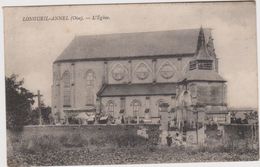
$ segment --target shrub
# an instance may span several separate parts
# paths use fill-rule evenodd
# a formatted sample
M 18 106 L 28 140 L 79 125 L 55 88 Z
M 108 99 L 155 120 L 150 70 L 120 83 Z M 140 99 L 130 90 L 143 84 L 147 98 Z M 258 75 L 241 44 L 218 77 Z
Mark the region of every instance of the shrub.
M 155 152 L 157 149 L 158 148 L 154 145 L 148 145 L 147 147 L 148 151 L 153 152 Z
M 19 143 L 22 137 L 21 133 L 17 131 L 13 131 L 7 130 L 7 140 L 11 140 L 9 141 L 14 144 L 15 143 Z

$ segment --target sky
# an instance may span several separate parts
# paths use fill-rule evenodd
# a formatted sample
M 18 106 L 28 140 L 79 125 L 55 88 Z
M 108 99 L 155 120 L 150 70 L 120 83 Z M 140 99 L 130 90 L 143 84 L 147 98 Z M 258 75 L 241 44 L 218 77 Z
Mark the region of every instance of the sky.
M 179 29 L 198 28 L 201 26 L 211 28 L 217 56 L 219 59 L 219 73 L 227 80 L 228 90 L 228 105 L 231 107 L 257 107 L 257 74 L 256 39 L 256 27 L 255 4 L 251 2 L 224 2 L 220 3 L 175 3 L 147 4 L 115 5 L 66 6 L 26 7 L 15 7 L 4 8 L 4 43 L 5 65 L 5 73 L 7 77 L 13 73 L 17 74 L 26 81 L 23 86 L 35 93 L 40 90 L 43 95 L 43 100 L 47 105 L 51 105 L 52 64 L 55 60 L 68 45 L 75 35 L 81 35 L 138 32 L 170 30 Z M 81 21 L 73 20 L 41 21 L 23 21 L 23 17 L 44 16 L 52 17 L 55 16 L 75 16 L 92 17 L 97 15 L 109 17 L 107 20 L 85 20 Z

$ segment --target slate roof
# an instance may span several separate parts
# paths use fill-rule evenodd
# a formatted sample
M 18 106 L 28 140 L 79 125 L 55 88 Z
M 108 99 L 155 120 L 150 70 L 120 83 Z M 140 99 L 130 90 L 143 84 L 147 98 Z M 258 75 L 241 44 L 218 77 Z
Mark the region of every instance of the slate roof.
M 205 46 L 202 46 L 199 50 L 195 58 L 197 60 L 213 60 L 213 57 L 209 55 L 209 54 Z
M 145 84 L 114 84 L 106 85 L 96 94 L 99 96 L 104 97 L 123 96 L 136 96 L 163 95 L 175 95 L 176 93 L 176 88 L 177 84 L 173 83 L 149 83 Z
M 189 81 L 211 81 L 226 82 L 226 80 L 222 77 L 215 71 L 211 70 L 190 70 L 192 71 L 188 71 L 185 75 L 180 81 L 186 80 Z
M 67 47 L 55 61 L 55 62 L 66 61 L 93 60 L 115 59 L 128 58 L 134 58 L 144 56 L 146 57 L 163 55 L 178 56 L 193 54 L 196 52 L 199 32 L 199 29 L 183 29 L 179 30 L 161 31 L 148 32 L 126 33 L 114 34 L 92 35 L 84 35 L 76 36 Z M 211 31 L 210 29 L 203 29 L 204 31 L 206 43 L 210 35 Z

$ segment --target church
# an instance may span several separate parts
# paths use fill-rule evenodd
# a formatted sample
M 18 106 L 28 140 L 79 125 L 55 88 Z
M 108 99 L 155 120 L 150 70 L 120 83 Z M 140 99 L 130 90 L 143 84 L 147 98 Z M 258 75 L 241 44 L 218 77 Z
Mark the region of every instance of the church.
M 186 125 L 191 128 L 195 128 L 195 122 L 199 122 L 204 123 L 212 120 L 224 124 L 228 122 L 228 116 L 226 94 L 226 81 L 218 74 L 218 59 L 215 52 L 213 39 L 210 28 L 201 28 L 195 29 L 184 29 L 164 31 L 110 34 L 94 35 L 84 35 L 76 36 L 58 57 L 53 64 L 52 106 L 52 110 L 59 119 L 69 123 L 71 118 L 76 118 L 80 115 L 99 115 L 106 116 L 115 120 L 120 120 L 124 119 L 123 123 L 133 123 L 137 124 L 146 123 L 160 123 L 166 126 L 171 122 L 175 127 L 180 128 Z

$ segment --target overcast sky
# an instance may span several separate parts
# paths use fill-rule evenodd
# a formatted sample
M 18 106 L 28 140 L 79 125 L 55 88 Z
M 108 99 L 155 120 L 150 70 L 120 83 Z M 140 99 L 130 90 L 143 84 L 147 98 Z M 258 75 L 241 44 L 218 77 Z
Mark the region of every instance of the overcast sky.
M 224 3 L 189 3 L 167 4 L 112 5 L 69 6 L 41 7 L 29 7 L 5 8 L 4 14 L 5 58 L 5 72 L 8 77 L 11 73 L 19 74 L 25 81 L 24 87 L 36 93 L 38 89 L 42 92 L 46 104 L 50 105 L 51 101 L 52 69 L 52 63 L 69 43 L 75 35 L 86 34 L 103 34 L 112 33 L 135 32 L 153 31 L 181 29 L 205 27 L 212 28 L 216 52 L 219 59 L 219 69 L 220 73 L 228 82 L 228 105 L 234 107 L 257 107 L 257 72 L 256 49 L 256 27 L 255 8 L 254 3 L 247 2 L 233 3 L 228 2 Z M 94 15 L 101 15 L 108 16 L 110 20 L 96 21 L 91 20 L 79 21 L 51 21 L 29 22 L 23 21 L 23 17 L 30 16 L 76 16 L 91 17 Z

